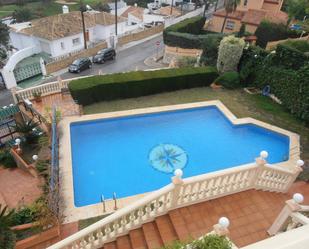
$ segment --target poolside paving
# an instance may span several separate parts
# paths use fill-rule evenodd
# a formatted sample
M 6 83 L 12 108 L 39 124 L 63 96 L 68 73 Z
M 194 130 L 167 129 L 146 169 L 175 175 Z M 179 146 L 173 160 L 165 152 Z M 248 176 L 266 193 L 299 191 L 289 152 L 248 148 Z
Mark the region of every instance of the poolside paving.
M 52 108 L 53 106 L 57 107 L 57 109 L 61 111 L 61 116 L 63 117 L 65 116 L 80 115 L 80 109 L 79 105 L 75 103 L 70 94 L 69 94 L 55 93 L 57 94 L 52 94 L 47 96 L 43 96 L 42 98 L 42 102 L 37 102 L 33 101 L 33 105 L 35 109 L 41 113 L 44 117 L 46 114 L 46 108 Z
M 255 242 L 268 238 L 267 231 L 277 216 L 284 206 L 286 200 L 291 199 L 293 194 L 297 192 L 303 194 L 305 198 L 305 205 L 309 205 L 309 183 L 300 181 L 293 184 L 288 193 L 277 193 L 254 190 L 250 190 L 189 206 L 170 211 L 168 214 L 158 217 L 152 222 L 146 223 L 140 228 L 133 230 L 127 235 L 118 237 L 116 241 L 105 244 L 102 248 L 106 249 L 109 248 L 119 249 L 124 248 L 124 243 L 128 249 L 156 249 L 164 244 L 168 244 L 176 239 L 185 240 L 192 238 L 197 238 L 209 232 L 213 229 L 213 225 L 217 223 L 220 217 L 225 216 L 229 218 L 231 224 L 229 228 L 230 233 L 229 237 L 239 248 Z

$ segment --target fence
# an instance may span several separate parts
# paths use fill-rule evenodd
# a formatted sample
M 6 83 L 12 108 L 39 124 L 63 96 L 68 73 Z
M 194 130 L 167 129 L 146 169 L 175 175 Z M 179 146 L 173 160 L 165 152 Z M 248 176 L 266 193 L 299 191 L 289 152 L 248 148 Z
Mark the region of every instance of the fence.
M 94 47 L 86 49 L 87 50 L 76 51 L 65 56 L 65 57 L 47 64 L 46 66 L 46 70 L 47 74 L 50 74 L 57 71 L 67 67 L 76 59 L 82 57 L 89 57 L 95 55 L 98 51 L 107 47 L 107 43 L 105 41 L 97 44 Z
M 51 147 L 52 147 L 51 154 L 51 159 L 50 180 L 50 195 L 49 206 L 54 214 L 55 214 L 55 216 L 59 218 L 59 156 L 58 145 L 59 147 L 58 141 L 57 120 L 56 109 L 54 106 L 52 116 L 52 126 Z
M 41 67 L 40 62 L 36 63 L 25 65 L 21 67 L 18 67 L 14 69 L 14 75 L 17 83 L 21 81 L 35 76 L 38 75 L 42 74 Z
M 68 85 L 70 81 L 81 78 L 90 77 L 91 75 L 89 76 L 85 76 L 73 78 L 74 79 L 60 80 L 40 85 L 21 90 L 12 89 L 11 91 L 15 102 L 16 103 L 23 101 L 25 99 L 33 99 L 34 97 L 33 95 L 36 93 L 41 93 L 43 97 L 44 96 L 56 93 L 60 93 L 62 89 L 64 89 L 68 88 Z
M 47 249 L 90 248 L 100 248 L 104 244 L 114 240 L 119 236 L 128 234 L 130 230 L 140 227 L 145 223 L 152 221 L 157 217 L 167 213 L 171 210 L 227 195 L 250 189 L 256 189 L 269 190 L 279 192 L 285 192 L 290 185 L 296 178 L 300 171 L 297 170 L 285 171 L 273 169 L 273 165 L 267 165 L 263 158 L 258 158 L 256 163 L 246 165 L 222 171 L 197 176 L 185 179 L 181 178 L 181 171 L 173 177 L 172 182 L 166 186 L 119 210 L 107 217 L 80 231 L 50 247 Z M 281 184 L 277 184 L 279 178 Z M 272 169 L 271 173 L 268 169 Z M 288 173 L 289 177 L 285 177 Z M 270 188 L 273 184 L 274 188 Z
M 135 41 L 141 40 L 147 37 L 154 35 L 163 31 L 164 27 L 164 25 L 157 25 L 159 26 L 152 27 L 139 32 L 133 33 L 119 37 L 118 40 L 118 44 L 121 46 L 130 42 Z

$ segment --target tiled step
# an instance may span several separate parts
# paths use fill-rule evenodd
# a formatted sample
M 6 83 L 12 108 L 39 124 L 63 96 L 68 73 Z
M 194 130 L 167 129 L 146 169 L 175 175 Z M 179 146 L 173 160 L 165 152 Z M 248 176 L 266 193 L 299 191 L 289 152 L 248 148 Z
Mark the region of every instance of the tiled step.
M 202 233 L 193 219 L 193 218 L 188 208 L 186 207 L 182 208 L 180 208 L 179 211 L 182 216 L 190 235 L 195 239 L 201 236 L 202 234 Z
M 106 249 L 117 249 L 116 242 L 115 241 L 105 244 L 103 248 Z
M 201 234 L 202 235 L 207 234 L 209 231 L 210 233 L 211 228 L 208 227 L 207 223 L 204 222 L 204 218 L 202 214 L 201 213 L 201 206 L 197 205 L 192 205 L 187 207 L 191 215 L 192 219 L 198 228 Z
M 163 242 L 161 238 L 158 230 L 156 226 L 155 222 L 150 222 L 143 225 L 142 228 L 145 238 L 146 243 L 148 248 L 151 249 L 155 249 L 159 248 L 163 246 Z
M 148 249 L 147 246 L 144 235 L 142 228 L 138 228 L 140 229 L 135 229 L 129 232 L 129 236 L 131 241 L 132 248 L 135 249 Z
M 169 216 L 179 240 L 184 241 L 188 240 L 191 237 L 187 228 L 187 226 L 178 209 L 174 210 L 173 210 L 168 213 Z
M 132 249 L 131 243 L 129 235 L 126 235 L 118 237 L 116 241 L 117 249 Z
M 157 217 L 155 220 L 155 222 L 157 226 L 162 240 L 165 245 L 170 244 L 174 241 L 179 239 L 178 238 L 176 232 L 170 219 L 168 215 L 162 215 L 164 216 Z

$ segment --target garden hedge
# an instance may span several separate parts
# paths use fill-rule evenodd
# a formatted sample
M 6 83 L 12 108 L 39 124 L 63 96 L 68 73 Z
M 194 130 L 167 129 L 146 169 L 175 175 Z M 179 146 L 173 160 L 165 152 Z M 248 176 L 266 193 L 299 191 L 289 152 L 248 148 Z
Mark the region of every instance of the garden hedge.
M 196 68 L 167 69 L 152 71 L 139 71 L 106 75 L 101 75 L 74 80 L 70 82 L 69 87 L 72 96 L 79 104 L 86 105 L 101 101 L 105 101 L 117 99 L 130 98 L 177 90 L 198 87 L 209 86 L 218 76 L 216 69 L 213 67 L 200 67 Z
M 163 36 L 164 44 L 169 46 L 176 47 L 192 49 L 192 48 L 199 49 L 204 48 L 209 39 L 221 40 L 224 35 L 216 33 L 202 30 L 205 23 L 205 18 L 200 16 L 195 17 L 186 19 L 167 28 L 163 32 Z
M 242 87 L 240 80 L 240 78 L 238 72 L 226 72 L 218 77 L 215 81 L 215 83 L 219 84 L 228 89 L 236 89 Z
M 289 38 L 295 38 L 299 37 L 300 33 L 299 32 L 288 29 L 286 25 L 282 24 L 273 23 L 269 21 L 265 20 L 263 21 L 262 21 L 258 27 L 255 32 L 255 36 L 257 37 L 257 41 L 256 44 L 261 47 L 265 48 L 268 42 L 273 41 L 283 40 Z

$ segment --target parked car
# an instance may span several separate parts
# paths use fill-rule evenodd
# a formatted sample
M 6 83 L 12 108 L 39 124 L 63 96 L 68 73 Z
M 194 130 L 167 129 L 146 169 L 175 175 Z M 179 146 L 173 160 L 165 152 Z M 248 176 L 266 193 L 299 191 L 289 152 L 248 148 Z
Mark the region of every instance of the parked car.
M 69 72 L 74 73 L 72 72 L 78 73 L 84 70 L 92 67 L 92 63 L 90 59 L 86 57 L 85 58 L 81 58 L 77 59 L 74 61 L 73 62 L 69 67 Z
M 112 48 L 108 48 L 98 51 L 96 55 L 94 56 L 93 57 L 93 63 L 103 63 L 108 60 L 114 60 L 116 56 L 116 51 Z

